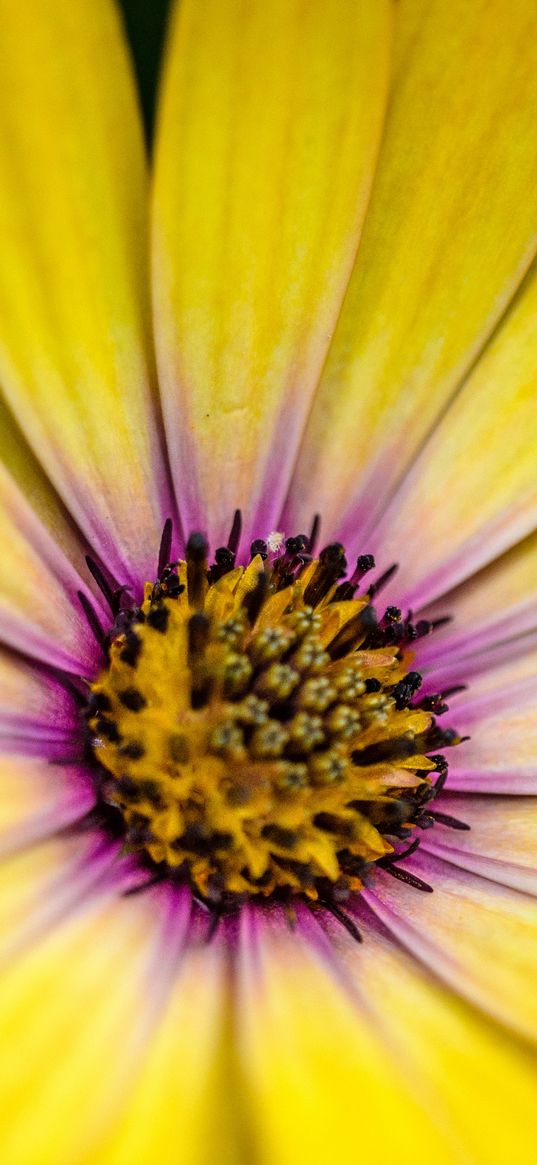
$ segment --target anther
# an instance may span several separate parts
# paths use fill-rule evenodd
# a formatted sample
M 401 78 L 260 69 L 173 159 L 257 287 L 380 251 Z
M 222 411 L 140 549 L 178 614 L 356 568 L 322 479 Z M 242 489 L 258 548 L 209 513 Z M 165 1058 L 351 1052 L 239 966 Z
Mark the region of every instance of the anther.
M 105 633 L 95 612 L 91 603 L 82 591 L 77 591 L 77 595 L 90 629 L 98 645 L 104 650 L 106 639 Z
M 219 547 L 215 552 L 215 563 L 209 568 L 208 575 L 208 579 L 211 584 L 215 582 L 233 569 L 235 564 L 235 554 L 227 547 Z
M 142 642 L 138 635 L 132 630 L 128 630 L 125 634 L 125 644 L 120 652 L 120 659 L 132 668 L 136 667 L 142 647 Z
M 337 588 L 336 595 L 338 601 L 347 600 L 352 599 L 362 579 L 375 565 L 375 558 L 371 555 L 360 555 L 357 560 L 355 569 L 351 577 Z
M 363 937 L 359 929 L 352 918 L 335 903 L 324 899 L 319 899 L 320 905 L 330 913 L 347 931 L 356 942 L 363 943 Z
M 246 613 L 250 625 L 254 625 L 260 613 L 268 593 L 269 586 L 267 575 L 263 572 L 259 572 L 257 579 L 256 586 L 244 596 L 243 603 L 243 607 Z
M 365 608 L 350 619 L 327 646 L 327 652 L 332 660 L 336 660 L 341 658 L 347 654 L 353 648 L 361 644 L 367 631 L 367 617 L 365 622 L 366 626 L 364 630 L 364 616 L 367 608 Z
M 314 554 L 315 547 L 319 536 L 321 520 L 319 514 L 315 514 L 308 539 L 308 551 L 310 554 Z
M 160 604 L 157 606 L 153 606 L 147 616 L 147 622 L 153 629 L 162 634 L 166 632 L 169 620 L 170 612 L 168 607 L 164 604 Z
M 205 662 L 205 650 L 207 646 L 209 635 L 209 622 L 206 616 L 201 612 L 197 612 L 190 617 L 188 624 L 188 663 L 191 673 L 191 703 L 194 708 L 202 707 L 206 703 L 209 692 L 210 683 Z
M 186 549 L 188 595 L 191 606 L 199 609 L 203 603 L 207 582 L 207 567 L 208 545 L 203 533 L 192 533 L 188 540 Z
M 470 830 L 470 826 L 466 823 L 450 815 L 437 811 L 431 811 L 431 815 L 434 819 L 437 822 L 455 830 L 462 831 L 466 831 Z
M 252 540 L 250 547 L 250 555 L 252 559 L 259 555 L 264 560 L 266 560 L 268 556 L 268 550 L 266 541 L 259 539 Z
M 171 553 L 171 547 L 173 532 L 173 523 L 170 516 L 165 521 L 161 537 L 158 559 L 157 572 L 157 578 L 160 579 L 168 562 L 169 564 Z
M 390 566 L 368 589 L 368 593 L 370 600 L 378 594 L 389 582 L 398 570 L 398 564 L 396 563 Z
M 132 760 L 137 760 L 142 758 L 145 754 L 145 749 L 141 742 L 136 741 L 132 741 L 119 748 L 119 754 Z
M 409 735 L 404 737 L 381 740 L 362 749 L 358 748 L 351 754 L 354 764 L 360 766 L 367 766 L 385 762 L 392 762 L 412 756 L 416 750 L 415 742 Z
M 119 699 L 123 706 L 134 712 L 138 712 L 145 708 L 147 703 L 146 699 L 138 689 L 132 687 L 124 690 L 118 693 Z
M 420 700 L 418 705 L 422 710 L 429 711 L 438 716 L 448 710 L 448 704 L 445 702 L 441 693 L 436 693 L 429 696 L 424 697 Z
M 295 831 L 281 827 L 276 824 L 270 824 L 263 827 L 261 835 L 282 849 L 292 849 L 297 842 L 297 836 Z
M 242 526 L 242 516 L 240 508 L 235 510 L 227 545 L 230 552 L 235 556 L 237 552 L 240 541 Z
M 313 820 L 313 825 L 325 832 L 332 833 L 347 839 L 352 839 L 354 834 L 354 829 L 352 820 L 348 818 L 343 818 L 327 812 L 322 811 L 314 815 Z
M 108 604 L 113 615 L 116 614 L 117 606 L 116 593 L 113 588 L 109 583 L 103 572 L 95 560 L 91 556 L 87 555 L 85 557 L 86 564 L 93 578 Z
M 333 543 L 324 548 L 320 554 L 316 570 L 304 593 L 304 602 L 314 607 L 321 601 L 336 582 L 346 572 L 346 561 L 343 546 L 339 543 Z
M 429 884 L 406 869 L 402 869 L 392 864 L 383 866 L 386 872 L 396 879 L 408 885 L 417 890 L 429 893 L 433 893 L 433 887 Z M 377 863 L 382 866 L 382 860 Z

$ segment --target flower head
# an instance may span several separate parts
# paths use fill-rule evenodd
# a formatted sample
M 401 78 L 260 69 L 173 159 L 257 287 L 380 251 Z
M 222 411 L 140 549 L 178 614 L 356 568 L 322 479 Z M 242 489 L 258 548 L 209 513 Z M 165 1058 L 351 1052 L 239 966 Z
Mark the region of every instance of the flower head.
M 4 1158 L 10 1165 L 237 1162 L 282 1165 L 375 1155 L 377 1160 L 499 1163 L 529 1152 L 535 1086 L 537 919 L 535 771 L 536 347 L 537 153 L 537 14 L 533 3 L 364 0 L 180 1 L 169 27 L 153 163 L 146 161 L 129 55 L 115 5 L 1 1 L 0 232 L 0 379 L 3 397 L 0 437 L 0 737 L 2 978 Z

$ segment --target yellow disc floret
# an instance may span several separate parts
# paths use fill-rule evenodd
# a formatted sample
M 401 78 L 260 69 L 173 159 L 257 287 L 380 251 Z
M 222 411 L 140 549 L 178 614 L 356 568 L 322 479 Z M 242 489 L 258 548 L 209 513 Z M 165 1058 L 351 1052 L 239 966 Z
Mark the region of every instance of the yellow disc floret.
M 408 672 L 408 660 L 396 646 L 369 647 L 368 598 L 338 598 L 337 575 L 322 554 L 288 582 L 260 557 L 211 579 L 203 540 L 190 539 L 187 561 L 168 568 L 157 584 L 146 584 L 143 602 L 110 640 L 109 663 L 94 682 L 89 724 L 92 750 L 104 772 L 104 794 L 124 817 L 127 848 L 144 851 L 152 862 L 183 873 L 197 893 L 211 901 L 226 895 L 300 893 L 319 899 L 328 885 L 343 892 L 361 887 L 364 870 L 394 850 L 388 837 L 395 806 L 401 806 L 397 824 L 405 822 L 405 797 L 431 782 L 427 774 L 436 766 L 423 753 L 423 736 L 431 724 L 431 713 L 399 702 L 396 695 Z

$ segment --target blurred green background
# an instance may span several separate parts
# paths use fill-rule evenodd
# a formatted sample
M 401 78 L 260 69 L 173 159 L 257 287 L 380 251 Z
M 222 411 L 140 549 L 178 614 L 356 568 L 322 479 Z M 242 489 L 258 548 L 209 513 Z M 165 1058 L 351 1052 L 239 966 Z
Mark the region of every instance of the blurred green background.
M 151 143 L 154 124 L 155 99 L 159 67 L 167 19 L 171 0 L 117 0 L 123 12 L 126 28 L 133 54 L 138 80 L 148 142 Z

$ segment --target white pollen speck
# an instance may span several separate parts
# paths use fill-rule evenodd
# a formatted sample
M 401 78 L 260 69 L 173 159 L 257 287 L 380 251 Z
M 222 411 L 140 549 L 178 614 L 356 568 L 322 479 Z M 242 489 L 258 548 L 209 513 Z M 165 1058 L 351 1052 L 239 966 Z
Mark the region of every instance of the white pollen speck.
M 281 549 L 285 541 L 285 535 L 283 532 L 273 531 L 267 536 L 267 546 L 270 552 L 275 553 Z

